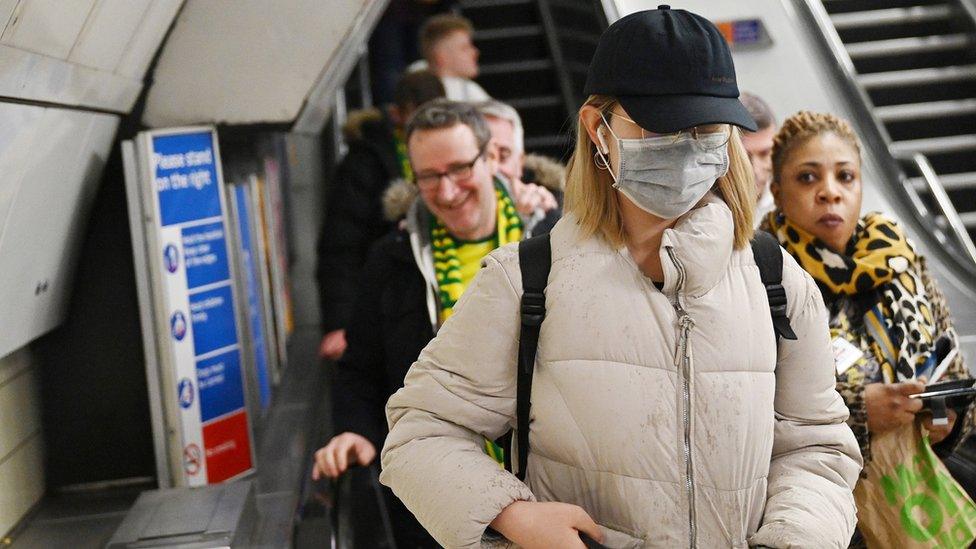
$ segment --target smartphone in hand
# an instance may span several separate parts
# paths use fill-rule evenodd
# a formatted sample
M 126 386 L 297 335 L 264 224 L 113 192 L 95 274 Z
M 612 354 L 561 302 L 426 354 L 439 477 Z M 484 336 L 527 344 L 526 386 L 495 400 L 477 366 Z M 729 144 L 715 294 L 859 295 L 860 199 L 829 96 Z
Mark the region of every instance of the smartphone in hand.
M 580 537 L 584 544 L 588 549 L 608 549 L 607 547 L 597 542 L 590 537 L 586 534 L 580 531 Z

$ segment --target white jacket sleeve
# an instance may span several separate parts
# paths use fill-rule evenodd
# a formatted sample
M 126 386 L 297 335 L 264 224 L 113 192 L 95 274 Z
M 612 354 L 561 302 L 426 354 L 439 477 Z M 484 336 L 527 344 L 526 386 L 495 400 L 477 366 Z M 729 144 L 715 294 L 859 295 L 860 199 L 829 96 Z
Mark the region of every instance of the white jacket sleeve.
M 835 374 L 829 336 L 827 313 L 820 292 L 808 274 L 801 270 L 792 257 L 784 253 L 784 282 L 788 296 L 788 317 L 798 337 L 796 341 L 781 339 L 778 346 L 775 404 L 776 422 L 766 504 L 762 526 L 749 541 L 750 545 L 759 545 L 777 548 L 847 548 L 856 523 L 856 508 L 852 493 L 860 472 L 862 461 L 856 440 L 846 423 L 848 411 L 835 387 Z
M 494 439 L 508 431 L 514 422 L 517 346 L 519 331 L 519 294 L 502 265 L 490 255 L 486 263 L 457 304 L 452 317 L 423 351 L 405 378 L 405 386 L 392 396 L 386 407 L 390 431 L 382 452 L 382 482 L 390 487 L 438 542 L 447 547 L 478 547 L 487 526 L 506 506 L 517 500 L 533 500 L 533 495 L 527 486 L 502 468 L 485 453 L 485 438 Z M 511 257 L 511 250 L 501 250 L 498 255 Z

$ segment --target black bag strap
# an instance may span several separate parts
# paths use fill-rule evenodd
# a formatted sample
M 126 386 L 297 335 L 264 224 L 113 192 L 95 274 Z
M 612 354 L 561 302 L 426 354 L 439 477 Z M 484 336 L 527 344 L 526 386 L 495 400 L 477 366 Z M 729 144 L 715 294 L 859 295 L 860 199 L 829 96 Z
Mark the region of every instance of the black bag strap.
M 769 307 L 776 336 L 795 341 L 797 337 L 790 324 L 786 311 L 787 299 L 785 290 L 782 284 L 783 261 L 781 247 L 777 239 L 769 233 L 764 231 L 757 231 L 751 242 L 754 257 L 760 272 L 760 276 L 766 290 Z
M 547 285 L 551 264 L 551 243 L 548 233 L 524 240 L 519 245 L 519 260 L 523 290 L 521 298 L 521 323 L 518 354 L 517 378 L 516 427 L 516 447 L 518 457 L 516 475 L 520 480 L 524 480 L 526 471 L 529 448 L 529 425 L 531 389 L 540 330 L 546 313 L 544 292 Z M 505 448 L 506 468 L 512 470 L 511 455 L 511 446 Z

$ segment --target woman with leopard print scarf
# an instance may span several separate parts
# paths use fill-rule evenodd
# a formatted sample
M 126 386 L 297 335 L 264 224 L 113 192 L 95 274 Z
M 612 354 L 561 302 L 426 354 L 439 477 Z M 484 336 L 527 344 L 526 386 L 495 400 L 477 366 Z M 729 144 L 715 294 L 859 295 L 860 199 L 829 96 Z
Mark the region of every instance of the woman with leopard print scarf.
M 923 404 L 906 396 L 922 391 L 946 353 L 958 345 L 945 300 L 934 279 L 898 224 L 880 213 L 860 214 L 862 199 L 860 145 L 848 122 L 828 114 L 801 112 L 786 120 L 774 141 L 772 193 L 778 208 L 764 219 L 762 227 L 776 236 L 782 245 L 817 282 L 828 308 L 837 370 L 837 387 L 851 411 L 849 423 L 859 441 L 866 465 L 871 460 L 871 436 L 914 421 Z M 930 416 L 922 421 L 936 449 L 948 453 L 973 427 L 972 406 L 961 421 L 951 409 L 948 426 L 933 425 Z M 970 377 L 959 353 L 940 377 L 940 381 Z

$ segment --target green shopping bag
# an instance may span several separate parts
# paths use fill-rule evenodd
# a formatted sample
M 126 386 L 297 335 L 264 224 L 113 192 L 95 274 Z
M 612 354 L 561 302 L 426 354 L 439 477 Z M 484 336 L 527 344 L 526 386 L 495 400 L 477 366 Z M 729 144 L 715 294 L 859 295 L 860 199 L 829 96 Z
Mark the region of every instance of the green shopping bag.
M 976 538 L 976 505 L 951 475 L 932 449 L 927 435 L 922 434 L 918 425 L 910 424 L 871 439 L 873 460 L 865 468 L 866 478 L 861 479 L 854 492 L 858 508 L 859 526 L 870 548 L 967 548 Z

